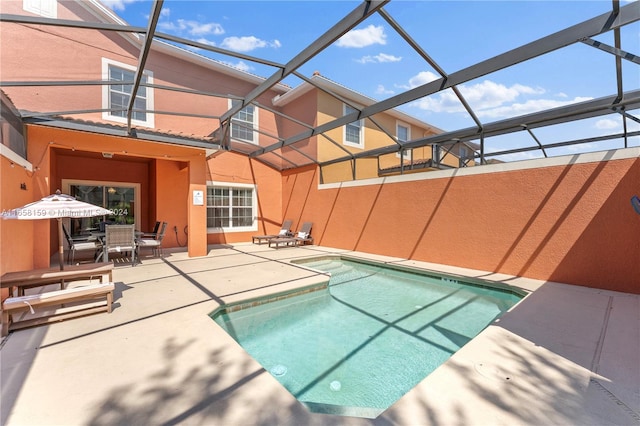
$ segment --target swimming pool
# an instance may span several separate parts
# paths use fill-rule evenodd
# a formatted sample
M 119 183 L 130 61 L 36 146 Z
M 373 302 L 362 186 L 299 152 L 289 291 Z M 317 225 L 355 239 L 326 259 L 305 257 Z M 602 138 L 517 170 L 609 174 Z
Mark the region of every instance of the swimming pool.
M 332 274 L 328 288 L 264 303 L 246 309 L 234 310 L 224 306 L 211 315 L 239 344 L 301 402 L 315 412 L 375 418 L 434 370 L 471 339 L 520 300 L 524 294 L 508 288 L 500 289 L 460 282 L 457 278 L 420 273 L 336 257 L 300 261 L 303 266 Z

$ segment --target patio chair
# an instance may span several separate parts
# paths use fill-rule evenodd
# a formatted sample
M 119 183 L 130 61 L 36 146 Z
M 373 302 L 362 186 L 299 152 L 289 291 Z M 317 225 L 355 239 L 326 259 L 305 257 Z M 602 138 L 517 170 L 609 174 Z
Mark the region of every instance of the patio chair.
M 125 256 L 130 256 L 132 265 L 134 267 L 137 248 L 136 246 L 134 225 L 107 225 L 105 228 L 105 239 L 103 247 L 104 262 L 109 262 L 109 253 L 119 253 Z
M 252 242 L 255 243 L 262 244 L 262 241 L 269 241 L 270 239 L 277 238 L 290 237 L 292 236 L 291 232 L 291 228 L 293 221 L 291 220 L 285 220 L 282 225 L 279 233 L 274 235 L 268 235 L 252 236 Z
M 76 252 L 91 252 L 94 261 L 98 252 L 102 246 L 98 240 L 89 236 L 75 238 L 71 237 L 64 224 L 62 225 L 65 237 L 69 246 L 67 254 L 67 263 L 72 265 L 75 261 L 75 256 Z
M 137 240 L 137 245 L 138 249 L 151 248 L 153 256 L 158 256 L 162 257 L 162 243 L 165 233 L 167 226 L 167 222 L 162 222 L 160 227 L 160 231 L 156 233 L 154 238 L 145 238 L 145 234 Z
M 154 239 L 156 238 L 162 222 L 158 221 L 156 221 L 156 222 L 152 231 L 152 232 L 147 233 L 143 233 L 138 237 L 145 238 L 149 238 Z
M 279 248 L 281 246 L 296 246 L 303 245 L 307 243 L 313 244 L 313 237 L 310 235 L 313 223 L 311 222 L 305 222 L 296 235 L 291 237 L 277 238 L 273 238 L 269 240 L 269 247 L 275 246 L 275 248 Z

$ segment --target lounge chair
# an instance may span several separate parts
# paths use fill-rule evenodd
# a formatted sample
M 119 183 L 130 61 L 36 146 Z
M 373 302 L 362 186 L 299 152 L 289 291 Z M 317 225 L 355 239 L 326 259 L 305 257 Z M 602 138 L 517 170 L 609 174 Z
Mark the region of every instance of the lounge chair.
M 268 235 L 252 236 L 252 241 L 255 245 L 255 243 L 262 244 L 263 241 L 269 241 L 270 239 L 277 238 L 292 237 L 291 231 L 291 227 L 293 222 L 292 220 L 285 220 L 282 225 L 280 232 L 277 234 L 272 235 Z
M 300 229 L 297 234 L 291 237 L 283 237 L 273 238 L 269 240 L 269 247 L 275 246 L 275 248 L 279 248 L 281 246 L 296 246 L 303 245 L 307 243 L 313 244 L 313 237 L 311 236 L 312 222 L 305 222 Z

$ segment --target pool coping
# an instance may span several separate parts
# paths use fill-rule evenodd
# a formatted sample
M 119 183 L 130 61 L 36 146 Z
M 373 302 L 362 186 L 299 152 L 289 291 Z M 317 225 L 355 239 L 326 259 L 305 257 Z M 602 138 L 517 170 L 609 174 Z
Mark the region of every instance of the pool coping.
M 311 424 L 371 425 L 371 420 L 310 413 L 208 316 L 218 305 L 243 298 L 320 282 L 322 277 L 289 264 L 290 259 L 314 257 L 326 253 L 343 254 L 501 282 L 532 292 L 497 323 L 486 329 L 377 418 L 374 423 L 401 425 L 432 424 L 515 424 L 627 424 L 640 422 L 640 397 L 638 393 L 640 353 L 627 348 L 640 346 L 640 295 L 603 290 L 326 247 L 308 246 L 277 250 L 247 243 L 212 247 L 206 257 L 190 258 L 183 252 L 165 252 L 165 259 L 142 259 L 141 266 L 115 268 L 116 294 L 113 312 L 11 333 L 0 345 L 2 376 L 2 421 L 7 425 L 119 423 L 173 424 L 177 421 L 193 424 Z M 33 400 L 38 400 L 38 410 L 33 409 Z

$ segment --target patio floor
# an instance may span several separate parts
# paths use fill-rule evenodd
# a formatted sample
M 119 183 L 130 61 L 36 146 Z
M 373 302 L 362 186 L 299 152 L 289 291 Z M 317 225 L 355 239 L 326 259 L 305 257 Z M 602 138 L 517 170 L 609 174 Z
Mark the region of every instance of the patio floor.
M 640 424 L 640 296 L 539 281 L 314 246 L 275 249 L 248 243 L 211 247 L 207 257 L 189 258 L 185 252 L 168 251 L 163 259 L 145 258 L 135 267 L 123 265 L 114 269 L 115 292 L 114 311 L 11 333 L 0 347 L 1 379 L 1 425 L 86 425 L 90 424 L 149 425 L 320 425 L 328 424 L 433 425 L 541 424 L 620 425 Z M 207 316 L 220 304 L 326 281 L 326 277 L 288 263 L 292 259 L 329 253 L 346 253 L 369 258 L 495 280 L 534 291 L 528 297 L 463 348 L 375 420 L 312 414 Z

